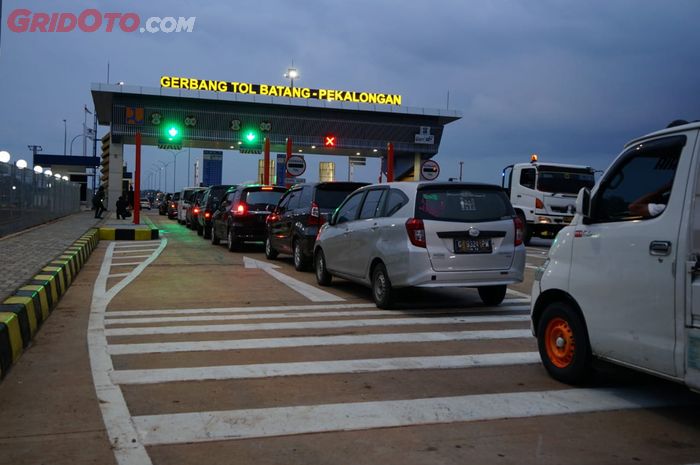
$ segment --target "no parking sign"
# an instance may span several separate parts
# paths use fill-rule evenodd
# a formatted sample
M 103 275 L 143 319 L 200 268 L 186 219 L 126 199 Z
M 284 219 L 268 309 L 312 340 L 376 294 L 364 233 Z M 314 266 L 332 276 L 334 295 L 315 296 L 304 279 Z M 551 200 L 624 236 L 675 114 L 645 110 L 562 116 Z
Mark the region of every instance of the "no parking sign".
M 424 160 L 421 165 L 421 175 L 422 179 L 430 181 L 435 180 L 439 176 L 440 170 L 438 163 L 433 160 Z

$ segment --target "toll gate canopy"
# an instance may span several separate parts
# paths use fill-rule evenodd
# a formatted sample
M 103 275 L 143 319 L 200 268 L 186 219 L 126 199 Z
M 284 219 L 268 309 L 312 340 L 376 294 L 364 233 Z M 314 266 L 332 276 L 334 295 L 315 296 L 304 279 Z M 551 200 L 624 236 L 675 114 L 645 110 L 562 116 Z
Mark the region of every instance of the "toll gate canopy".
M 163 133 L 167 124 L 177 124 L 182 130 L 181 146 L 208 149 L 235 150 L 240 149 L 245 128 L 254 128 L 270 141 L 271 152 L 285 153 L 287 138 L 292 140 L 293 152 L 301 151 L 306 154 L 373 157 L 386 157 L 387 144 L 392 142 L 394 149 L 396 180 L 418 173 L 417 164 L 422 160 L 432 157 L 438 153 L 445 125 L 462 117 L 457 111 L 420 109 L 400 106 L 306 99 L 168 88 L 155 88 L 94 83 L 91 89 L 99 125 L 110 125 L 112 162 L 122 161 L 121 145 L 135 143 L 135 134 L 140 131 L 143 145 L 164 145 Z M 327 137 L 333 137 L 332 145 L 327 145 Z

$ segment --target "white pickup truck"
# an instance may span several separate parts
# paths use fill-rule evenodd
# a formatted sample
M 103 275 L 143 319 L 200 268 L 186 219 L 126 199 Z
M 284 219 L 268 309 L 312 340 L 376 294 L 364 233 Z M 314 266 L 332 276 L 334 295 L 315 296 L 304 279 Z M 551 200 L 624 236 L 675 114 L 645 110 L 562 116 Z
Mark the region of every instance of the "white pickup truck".
M 700 152 L 699 140 L 700 123 L 675 122 L 668 128 L 629 142 L 592 191 L 582 188 L 576 200 L 576 213 L 571 223 L 558 233 L 544 265 L 537 270 L 532 290 L 531 322 L 544 366 L 553 378 L 569 383 L 577 383 L 585 380 L 595 357 L 682 383 L 694 390 L 700 390 Z
M 552 238 L 573 219 L 576 196 L 581 187 L 593 187 L 595 183 L 594 171 L 591 167 L 567 164 L 538 162 L 534 154 L 530 163 L 520 163 L 507 166 L 502 173 L 502 184 L 509 196 L 514 209 L 524 225 L 524 241 L 527 246 L 532 237 Z

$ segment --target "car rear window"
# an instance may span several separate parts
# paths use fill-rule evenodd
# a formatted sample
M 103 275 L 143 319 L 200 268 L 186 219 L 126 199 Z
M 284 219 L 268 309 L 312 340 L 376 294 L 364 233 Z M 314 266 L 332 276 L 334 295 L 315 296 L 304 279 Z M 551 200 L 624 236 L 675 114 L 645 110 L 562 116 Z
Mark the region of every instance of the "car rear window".
M 184 201 L 189 202 L 191 201 L 196 191 L 192 190 L 184 190 L 183 197 Z
M 358 188 L 367 184 L 359 183 L 357 184 L 347 184 L 334 186 L 334 185 L 319 186 L 316 191 L 315 200 L 320 209 L 325 209 L 334 210 L 344 201 L 347 196 Z
M 180 199 L 180 193 L 178 192 L 173 195 L 172 200 L 177 201 Z
M 446 188 L 442 189 L 427 189 L 417 191 L 415 217 L 427 220 L 461 222 L 477 222 L 494 221 L 511 218 L 515 215 L 508 198 L 503 191 L 495 189 L 473 188 Z
M 208 204 L 217 204 L 221 201 L 227 190 L 232 186 L 220 186 L 222 187 L 210 188 L 208 200 Z
M 269 206 L 276 206 L 284 192 L 283 188 L 282 190 L 251 190 L 245 191 L 245 196 L 242 200 L 246 202 L 250 206 L 260 206 L 264 207 Z

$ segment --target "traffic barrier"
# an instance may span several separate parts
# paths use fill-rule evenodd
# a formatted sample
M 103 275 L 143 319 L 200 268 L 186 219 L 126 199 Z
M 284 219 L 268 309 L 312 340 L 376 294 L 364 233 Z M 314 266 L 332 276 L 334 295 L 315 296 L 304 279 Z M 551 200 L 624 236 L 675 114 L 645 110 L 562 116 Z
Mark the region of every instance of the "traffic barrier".
M 100 240 L 134 240 L 138 241 L 143 240 L 155 240 L 159 239 L 159 230 L 156 228 L 99 228 L 99 236 Z
M 4 377 L 10 368 L 29 345 L 34 336 L 55 308 L 99 242 L 101 232 L 97 229 L 91 229 L 77 240 L 62 253 L 43 267 L 41 271 L 0 304 L 0 380 Z

